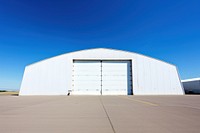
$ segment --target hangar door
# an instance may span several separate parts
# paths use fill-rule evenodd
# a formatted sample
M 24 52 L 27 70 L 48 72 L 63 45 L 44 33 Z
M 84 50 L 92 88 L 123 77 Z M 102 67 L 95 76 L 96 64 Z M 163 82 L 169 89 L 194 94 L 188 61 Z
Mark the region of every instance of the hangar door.
M 74 61 L 73 65 L 72 84 L 72 93 L 76 95 L 124 95 L 131 94 L 132 92 L 131 65 L 130 61 L 111 61 L 107 60 L 103 61 L 80 61 L 76 60 L 78 61 Z

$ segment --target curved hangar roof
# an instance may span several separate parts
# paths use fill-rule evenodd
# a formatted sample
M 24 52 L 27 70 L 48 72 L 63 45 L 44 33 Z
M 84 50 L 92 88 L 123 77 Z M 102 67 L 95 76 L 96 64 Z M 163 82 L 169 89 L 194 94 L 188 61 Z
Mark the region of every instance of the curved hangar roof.
M 20 95 L 66 95 L 69 91 L 73 94 L 98 95 L 124 95 L 128 94 L 141 95 L 147 95 L 184 94 L 177 70 L 176 66 L 156 59 L 139 54 L 135 53 L 118 50 L 109 49 L 101 48 L 91 49 L 68 53 L 40 61 L 30 65 L 26 66 L 20 90 Z M 98 73 L 100 79 L 97 84 L 97 78 L 94 83 L 92 78 L 89 80 L 93 73 L 99 72 L 100 69 L 102 73 Z M 84 71 L 91 71 L 84 75 Z M 115 75 L 126 75 L 123 77 L 117 76 Z M 79 79 L 82 75 L 84 78 L 84 83 L 83 79 Z M 80 84 L 82 88 L 76 88 Z M 96 92 L 93 92 L 95 88 Z M 83 88 L 83 83 L 85 85 Z M 85 90 L 82 89 L 85 87 Z

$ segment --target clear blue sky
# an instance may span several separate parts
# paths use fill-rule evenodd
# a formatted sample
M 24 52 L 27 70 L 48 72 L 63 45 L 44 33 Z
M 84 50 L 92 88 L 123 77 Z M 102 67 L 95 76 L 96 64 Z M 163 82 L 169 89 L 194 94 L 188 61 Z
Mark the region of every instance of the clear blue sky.
M 200 77 L 200 0 L 186 0 L 117 0 L 45 0 L 0 0 L 0 88 L 13 89 L 19 89 L 21 82 L 25 66 L 40 60 L 68 52 L 84 49 L 102 47 L 126 50 L 143 54 L 174 64 L 178 67 L 181 79 Z

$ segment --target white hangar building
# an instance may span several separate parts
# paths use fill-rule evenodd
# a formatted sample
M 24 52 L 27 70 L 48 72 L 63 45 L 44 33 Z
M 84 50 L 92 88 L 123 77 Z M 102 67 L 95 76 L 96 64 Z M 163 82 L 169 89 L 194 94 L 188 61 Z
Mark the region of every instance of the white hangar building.
M 21 86 L 19 95 L 67 95 L 69 91 L 71 95 L 184 95 L 184 90 L 181 83 L 176 66 L 156 59 L 139 54 L 125 51 L 110 49 L 100 48 L 95 49 L 91 49 L 68 53 L 47 59 L 40 61 L 30 65 L 26 66 Z

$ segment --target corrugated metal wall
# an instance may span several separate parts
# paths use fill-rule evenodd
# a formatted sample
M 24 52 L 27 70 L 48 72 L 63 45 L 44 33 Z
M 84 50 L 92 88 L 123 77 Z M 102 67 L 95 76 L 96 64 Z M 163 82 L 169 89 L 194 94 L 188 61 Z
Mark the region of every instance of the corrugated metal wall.
M 53 59 L 43 61 L 39 63 L 37 63 L 33 65 L 27 66 L 25 70 L 21 87 L 20 91 L 20 95 L 60 95 L 67 94 L 67 86 L 66 88 L 67 82 L 67 71 L 68 65 L 67 67 L 67 62 L 64 57 L 60 57 L 56 58 L 51 58 Z
M 196 80 L 192 81 L 182 82 L 184 88 L 186 93 L 191 94 L 196 94 L 194 93 L 199 94 L 200 94 L 200 80 Z
M 183 94 L 181 85 L 176 68 L 175 66 L 164 63 L 157 60 L 151 59 L 144 57 L 138 57 L 137 60 L 137 64 L 135 64 L 137 68 L 135 70 L 137 73 L 137 78 L 134 80 L 137 80 L 136 85 L 135 87 L 138 88 L 133 90 L 135 95 L 136 94 L 144 95 L 147 94 L 154 95 L 158 94 L 162 95 L 169 94 Z

